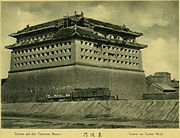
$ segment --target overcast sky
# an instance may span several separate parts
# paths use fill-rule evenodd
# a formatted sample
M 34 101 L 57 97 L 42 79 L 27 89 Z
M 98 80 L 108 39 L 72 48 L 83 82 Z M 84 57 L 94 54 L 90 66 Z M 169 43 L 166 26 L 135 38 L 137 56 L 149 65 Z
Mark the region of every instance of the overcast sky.
M 2 2 L 1 9 L 2 10 L 1 17 L 1 41 L 2 39 L 1 46 L 1 62 L 3 63 L 2 70 L 2 77 L 7 77 L 9 69 L 10 63 L 10 54 L 9 50 L 5 50 L 4 46 L 15 43 L 15 39 L 8 36 L 9 33 L 15 32 L 24 28 L 27 24 L 34 25 L 48 21 L 57 19 L 62 17 L 66 15 L 70 15 L 74 14 L 74 10 L 78 12 L 83 11 L 85 16 L 99 20 L 105 21 L 111 23 L 120 25 L 125 24 L 129 28 L 134 31 L 143 32 L 141 33 L 145 34 L 136 40 L 140 43 L 147 44 L 148 48 L 142 50 L 143 56 L 143 65 L 145 72 L 146 76 L 161 71 L 170 72 L 172 75 L 172 79 L 174 78 L 179 79 L 179 74 L 178 61 L 179 57 L 178 32 L 178 2 Z

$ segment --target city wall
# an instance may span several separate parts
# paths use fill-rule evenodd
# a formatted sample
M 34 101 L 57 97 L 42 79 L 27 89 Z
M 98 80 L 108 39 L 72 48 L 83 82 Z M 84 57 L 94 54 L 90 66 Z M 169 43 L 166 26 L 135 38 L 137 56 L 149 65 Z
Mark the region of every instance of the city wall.
M 84 65 L 73 65 L 71 66 L 65 66 L 53 68 L 38 70 L 26 71 L 22 72 L 10 73 L 8 78 L 7 83 L 2 86 L 2 100 L 12 102 L 35 101 L 39 98 L 46 96 L 44 95 L 52 94 L 65 93 L 72 92 L 74 88 L 90 88 L 105 87 L 111 89 L 112 95 L 119 99 L 142 99 L 143 95 L 146 91 L 146 85 L 145 81 L 144 72 L 131 71 L 114 69 L 96 67 L 92 67 Z

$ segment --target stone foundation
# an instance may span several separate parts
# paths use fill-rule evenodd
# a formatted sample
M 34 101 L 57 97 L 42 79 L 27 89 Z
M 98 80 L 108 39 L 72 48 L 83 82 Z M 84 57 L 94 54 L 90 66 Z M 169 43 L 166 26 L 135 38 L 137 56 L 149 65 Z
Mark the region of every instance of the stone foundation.
M 49 68 L 40 70 L 36 70 L 19 72 L 9 73 L 8 80 L 7 78 L 7 83 L 4 84 L 2 88 L 2 100 L 5 101 L 14 102 L 33 101 L 48 94 L 55 94 L 72 92 L 74 88 L 90 88 L 105 87 L 110 89 L 112 93 L 111 95 L 116 98 L 123 99 L 142 99 L 144 94 L 147 90 L 145 79 L 144 72 L 136 71 L 105 68 L 88 66 L 84 65 L 72 65 L 70 66 L 65 66 L 53 68 Z

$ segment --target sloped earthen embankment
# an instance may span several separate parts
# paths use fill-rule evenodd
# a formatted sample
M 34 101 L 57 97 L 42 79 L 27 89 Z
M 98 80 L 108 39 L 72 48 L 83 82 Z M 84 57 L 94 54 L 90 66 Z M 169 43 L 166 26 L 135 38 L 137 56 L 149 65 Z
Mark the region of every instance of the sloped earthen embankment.
M 178 121 L 179 119 L 179 104 L 178 100 L 118 100 L 114 101 L 108 101 L 108 106 L 111 108 L 109 112 L 101 105 L 107 106 L 107 102 L 105 101 L 86 101 L 66 102 L 62 102 L 40 103 L 14 103 L 2 104 L 2 112 L 11 112 L 21 114 L 43 115 L 54 116 L 74 116 L 81 117 L 89 115 L 98 116 L 104 115 L 110 112 L 111 116 L 114 117 L 123 117 L 135 119 L 152 120 L 161 120 L 174 121 Z

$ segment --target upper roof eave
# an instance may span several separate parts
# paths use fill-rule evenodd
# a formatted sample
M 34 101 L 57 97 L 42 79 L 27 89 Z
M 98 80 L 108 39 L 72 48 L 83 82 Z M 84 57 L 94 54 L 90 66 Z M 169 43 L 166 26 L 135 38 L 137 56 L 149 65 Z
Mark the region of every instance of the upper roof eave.
M 16 38 L 17 36 L 24 35 L 25 34 L 34 32 L 48 29 L 52 28 L 56 28 L 56 26 L 54 25 L 46 27 L 45 27 L 34 30 L 26 31 L 27 32 L 22 32 L 18 33 L 17 31 L 17 33 L 13 33 L 9 34 L 9 36 L 14 37 Z
M 90 18 L 84 18 L 91 24 L 92 24 L 97 27 L 104 28 L 119 32 L 128 34 L 133 35 L 137 37 L 144 35 L 143 34 L 143 33 L 132 31 L 128 28 L 118 25 L 116 25 L 109 23 L 97 20 Z M 126 28 L 126 32 L 125 30 Z

